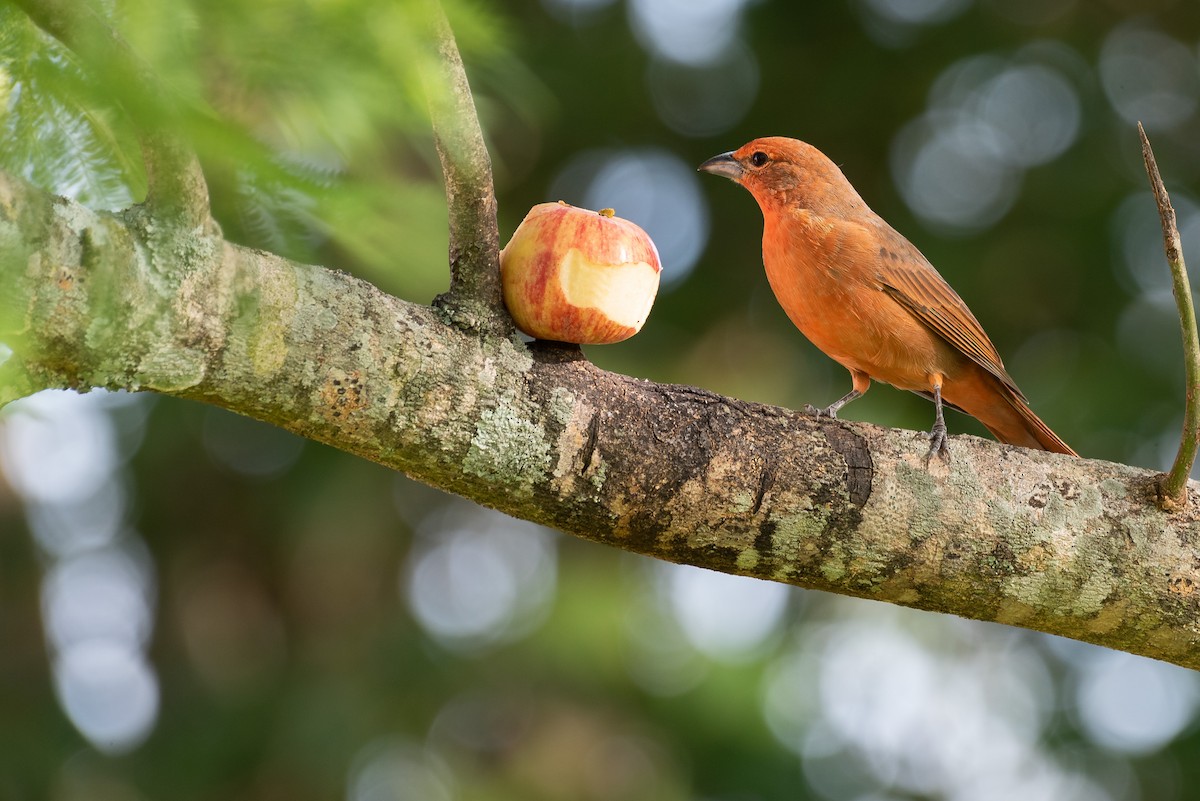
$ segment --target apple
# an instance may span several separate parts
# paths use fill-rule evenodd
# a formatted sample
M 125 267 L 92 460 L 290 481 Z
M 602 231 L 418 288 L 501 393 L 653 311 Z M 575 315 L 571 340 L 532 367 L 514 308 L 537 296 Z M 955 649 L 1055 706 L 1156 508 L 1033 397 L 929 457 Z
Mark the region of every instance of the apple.
M 528 213 L 499 256 L 504 301 L 518 328 L 534 338 L 582 344 L 605 344 L 625 340 L 639 331 L 650 312 L 659 284 L 661 266 L 656 247 L 646 232 L 630 221 L 615 216 L 612 208 L 595 212 L 560 202 L 535 205 Z

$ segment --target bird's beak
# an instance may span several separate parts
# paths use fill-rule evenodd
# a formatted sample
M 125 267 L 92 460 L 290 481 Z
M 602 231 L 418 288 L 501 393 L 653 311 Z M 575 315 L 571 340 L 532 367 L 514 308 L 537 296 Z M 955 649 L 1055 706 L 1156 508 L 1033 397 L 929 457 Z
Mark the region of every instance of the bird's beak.
M 698 167 L 699 171 L 705 172 L 725 177 L 736 182 L 740 182 L 745 172 L 743 166 L 734 158 L 733 151 L 729 151 L 710 158 Z

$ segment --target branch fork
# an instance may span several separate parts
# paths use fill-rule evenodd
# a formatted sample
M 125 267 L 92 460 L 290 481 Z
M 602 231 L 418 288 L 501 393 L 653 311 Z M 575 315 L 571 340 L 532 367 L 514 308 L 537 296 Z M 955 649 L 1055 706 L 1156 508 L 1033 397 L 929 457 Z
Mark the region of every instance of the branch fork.
M 1144 162 L 1159 213 L 1164 240 L 1164 250 L 1172 275 L 1172 288 L 1179 314 L 1185 361 L 1185 413 L 1180 445 L 1173 466 L 1156 484 L 1157 503 L 1165 511 L 1177 511 L 1185 507 L 1188 501 L 1188 480 L 1200 444 L 1200 344 L 1190 282 L 1188 278 L 1176 216 L 1160 174 L 1150 143 L 1143 127 L 1139 121 L 1138 128 Z
M 450 193 L 454 279 L 438 311 L 397 299 L 358 279 L 224 242 L 218 258 L 196 265 L 185 295 L 157 275 L 128 215 L 95 214 L 0 174 L 0 249 L 26 268 L 0 272 L 0 299 L 22 309 L 31 348 L 54 356 L 39 366 L 56 386 L 148 387 L 265 420 L 502 511 L 620 549 L 726 572 L 1055 633 L 1200 669 L 1196 551 L 1200 514 L 1194 506 L 1166 516 L 1135 491 L 1154 478 L 1139 468 L 1012 448 L 964 435 L 953 462 L 931 475 L 913 449 L 912 433 L 856 423 L 825 427 L 800 413 L 608 373 L 572 352 L 463 331 L 475 310 L 506 320 L 496 293 L 494 197 L 478 125 L 460 127 L 453 114 L 472 105 L 466 94 L 434 112 Z M 138 340 L 123 323 L 130 310 L 153 322 Z
M 452 29 L 438 0 L 428 0 L 430 24 L 436 43 L 438 57 L 433 64 L 426 64 L 425 78 L 434 137 L 446 188 L 449 217 L 449 256 L 451 283 L 449 290 L 435 300 L 435 304 L 452 323 L 466 329 L 506 336 L 514 332 L 513 324 L 502 302 L 499 266 L 499 238 L 492 166 L 463 64 Z

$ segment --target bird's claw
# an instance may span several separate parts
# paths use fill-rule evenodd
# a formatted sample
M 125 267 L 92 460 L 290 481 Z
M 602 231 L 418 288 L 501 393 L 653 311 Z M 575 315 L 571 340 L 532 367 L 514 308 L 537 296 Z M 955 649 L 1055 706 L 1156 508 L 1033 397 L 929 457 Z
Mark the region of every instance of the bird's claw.
M 950 455 L 950 450 L 948 446 L 948 440 L 947 429 L 944 423 L 940 424 L 935 424 L 928 436 L 930 443 L 930 448 L 926 458 L 927 463 L 936 455 L 947 460 Z
M 810 404 L 805 404 L 803 411 L 807 414 L 819 417 L 823 417 L 831 419 L 837 419 L 836 409 L 830 407 L 823 409 Z

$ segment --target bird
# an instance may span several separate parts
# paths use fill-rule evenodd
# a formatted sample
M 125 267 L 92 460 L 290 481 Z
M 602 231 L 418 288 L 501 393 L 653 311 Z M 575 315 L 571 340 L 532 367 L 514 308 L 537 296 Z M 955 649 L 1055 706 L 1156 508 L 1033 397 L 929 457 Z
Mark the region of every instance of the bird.
M 928 458 L 950 454 L 943 408 L 944 404 L 977 418 L 1000 442 L 1064 454 L 1078 455 L 1035 414 L 1003 364 L 999 354 L 973 313 L 919 250 L 868 207 L 838 166 L 814 146 L 788 137 L 763 137 L 702 162 L 698 170 L 728 178 L 749 191 L 764 215 L 762 258 L 770 287 L 791 321 L 817 348 L 851 372 L 852 389 L 825 409 L 808 409 L 829 419 L 868 390 L 873 380 L 925 396 L 935 404 L 935 420 L 930 433 Z

